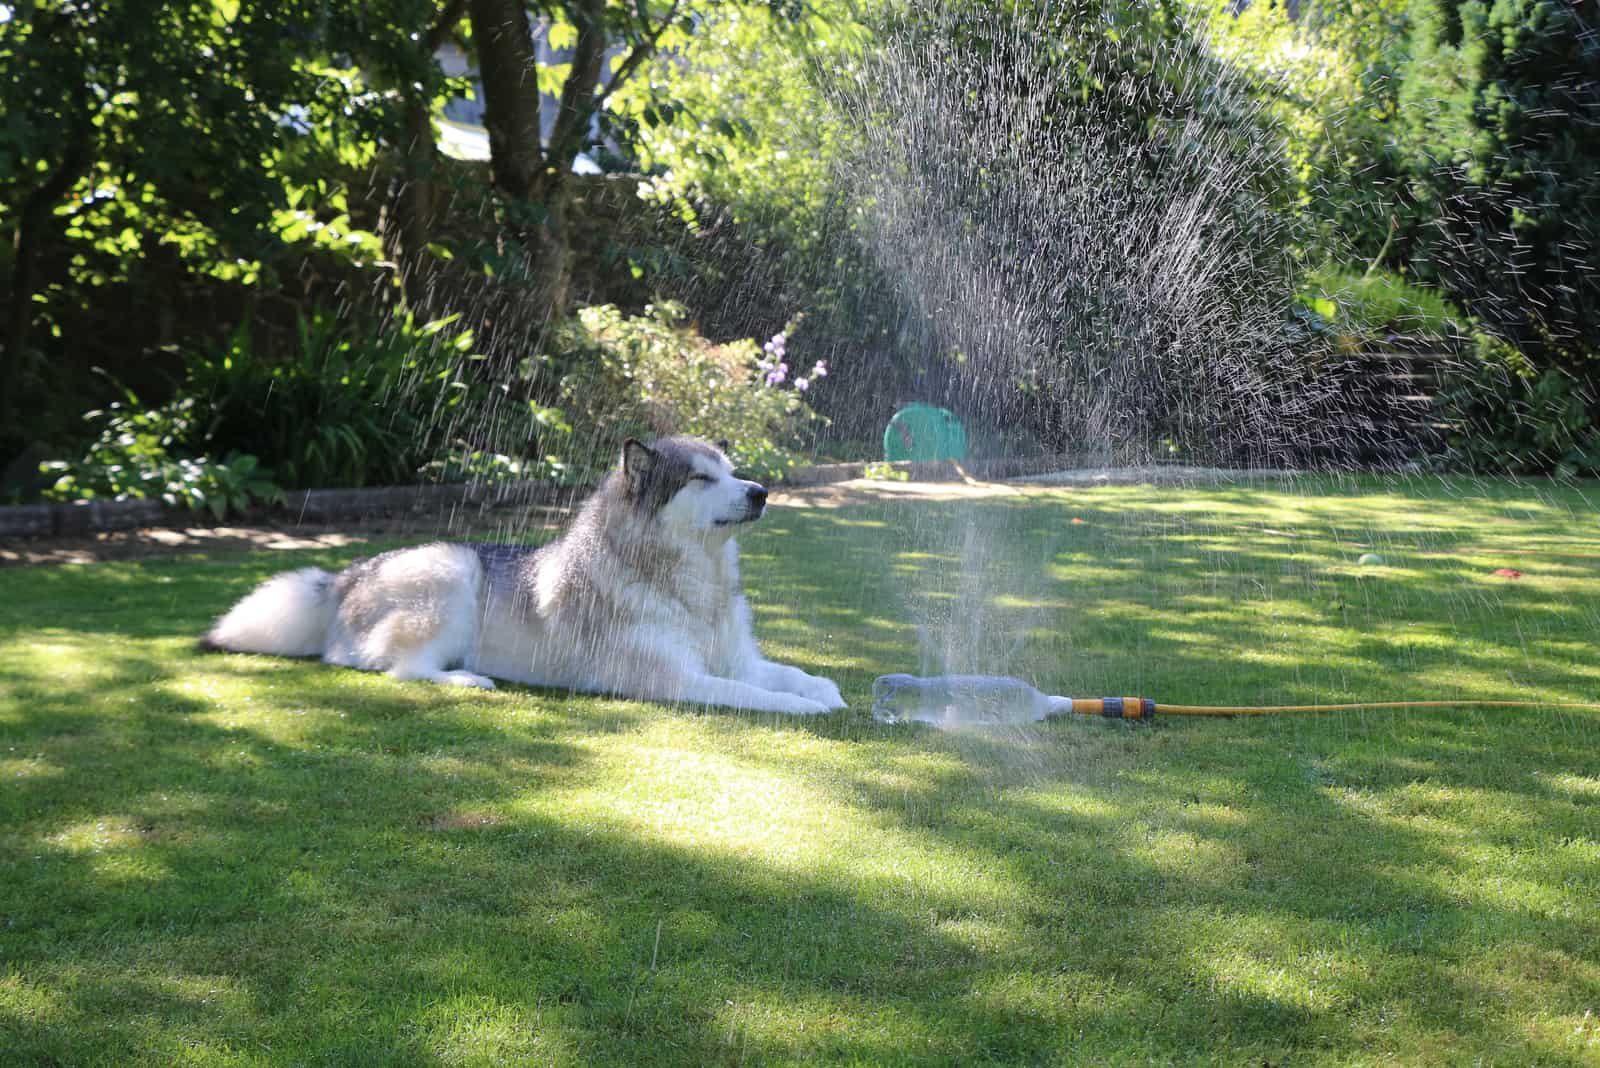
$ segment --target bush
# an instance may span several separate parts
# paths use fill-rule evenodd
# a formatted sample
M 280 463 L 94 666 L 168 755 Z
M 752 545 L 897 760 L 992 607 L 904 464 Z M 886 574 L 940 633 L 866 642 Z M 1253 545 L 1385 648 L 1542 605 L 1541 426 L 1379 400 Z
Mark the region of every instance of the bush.
M 1590 262 L 1600 231 L 1600 97 L 1600 39 L 1592 6 L 1551 0 L 1498 0 L 1494 3 L 1428 0 L 1415 4 L 1416 20 L 1401 99 L 1412 188 L 1426 222 L 1413 263 L 1421 275 L 1432 278 L 1490 330 L 1530 354 L 1543 357 L 1561 351 L 1600 353 L 1600 276 Z M 1564 368 L 1582 376 L 1581 364 L 1568 361 Z
M 798 376 L 787 367 L 787 341 L 798 319 L 763 346 L 751 339 L 713 345 L 688 326 L 682 305 L 662 304 L 631 318 L 609 305 L 585 309 L 553 333 L 557 354 L 521 360 L 516 367 L 492 369 L 472 349 L 472 333 L 453 329 L 454 317 L 417 326 L 408 316 L 382 327 L 320 314 L 302 319 L 295 358 L 271 364 L 253 350 L 249 328 L 239 327 L 220 351 L 190 358 L 188 378 L 172 402 L 152 409 L 127 390 L 124 401 L 87 414 L 96 436 L 80 460 L 47 462 L 52 499 L 150 498 L 223 512 L 282 494 L 261 464 L 289 488 L 347 487 L 427 481 L 588 480 L 610 469 L 625 437 L 683 433 L 732 441 L 731 456 L 756 477 L 776 478 L 795 464 L 790 454 L 804 425 L 819 419 L 801 399 L 813 380 L 826 376 L 824 363 Z M 573 414 L 546 405 L 539 399 L 559 399 Z
M 47 495 L 55 499 L 152 498 L 222 512 L 282 493 L 265 469 L 290 489 L 413 483 L 419 479 L 458 481 L 561 476 L 563 466 L 553 457 L 528 460 L 527 450 L 567 431 L 559 412 L 512 395 L 529 387 L 526 367 L 509 374 L 510 383 L 491 383 L 472 373 L 483 359 L 472 351 L 472 333 L 452 328 L 454 317 L 418 325 L 407 315 L 383 325 L 320 313 L 299 319 L 296 353 L 287 361 L 271 362 L 254 350 L 248 323 L 238 328 L 219 351 L 189 357 L 187 377 L 170 403 L 150 408 L 125 388 L 123 401 L 86 414 L 95 436 L 80 459 L 47 462 L 41 469 L 57 478 Z
M 1301 285 L 1301 302 L 1328 321 L 1342 346 L 1353 348 L 1394 335 L 1433 339 L 1452 337 L 1462 332 L 1463 317 L 1436 291 L 1412 284 L 1389 272 L 1377 271 L 1366 273 L 1330 265 L 1308 273 Z
M 571 465 L 556 455 L 530 458 L 476 449 L 463 439 L 457 439 L 444 457 L 430 462 L 420 470 L 426 481 L 444 483 L 468 482 L 486 484 L 526 480 L 534 480 L 570 484 Z
M 1456 377 L 1440 394 L 1440 406 L 1453 428 L 1444 460 L 1448 465 L 1482 473 L 1600 477 L 1600 427 L 1592 416 L 1597 402 L 1591 387 L 1560 365 L 1536 368 L 1521 352 L 1503 340 L 1481 332 L 1477 336 L 1472 370 Z
M 248 320 L 237 329 L 220 352 L 195 356 L 189 361 L 187 390 L 194 396 L 203 425 L 200 437 L 213 452 L 242 451 L 263 457 L 290 488 L 348 487 L 411 482 L 432 458 L 430 444 L 450 408 L 466 402 L 472 389 L 463 380 L 465 366 L 475 359 L 471 331 L 448 332 L 456 317 L 417 325 L 408 314 L 380 326 L 319 311 L 297 321 L 298 342 L 292 359 L 274 364 L 254 351 Z
M 627 317 L 610 304 L 583 309 L 562 331 L 561 395 L 573 423 L 584 432 L 594 451 L 577 462 L 594 469 L 609 467 L 626 437 L 681 433 L 730 442 L 730 456 L 738 467 L 758 478 L 776 479 L 796 464 L 791 454 L 806 423 L 819 419 L 801 398 L 814 380 L 827 374 L 820 361 L 805 375 L 795 375 L 787 365 L 787 343 L 798 318 L 763 346 L 749 339 L 714 345 L 686 324 L 688 316 L 681 304 L 652 304 L 641 317 Z
M 192 453 L 189 442 L 194 430 L 194 400 L 186 396 L 158 409 L 145 409 L 130 391 L 127 404 L 117 403 L 85 414 L 85 420 L 100 430 L 82 458 L 72 461 L 49 461 L 41 465 L 41 471 L 58 476 L 44 496 L 57 501 L 157 499 L 173 507 L 208 510 L 219 520 L 231 511 L 240 511 L 255 502 L 281 500 L 282 492 L 253 455 L 231 452 L 220 463 Z

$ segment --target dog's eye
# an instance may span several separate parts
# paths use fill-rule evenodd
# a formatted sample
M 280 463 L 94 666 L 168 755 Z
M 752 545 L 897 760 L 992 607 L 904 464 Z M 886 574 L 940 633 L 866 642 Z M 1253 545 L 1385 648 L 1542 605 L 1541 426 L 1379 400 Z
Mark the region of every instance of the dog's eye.
M 695 474 L 691 476 L 691 481 L 696 481 L 710 483 L 715 481 L 714 477 L 704 474 Z

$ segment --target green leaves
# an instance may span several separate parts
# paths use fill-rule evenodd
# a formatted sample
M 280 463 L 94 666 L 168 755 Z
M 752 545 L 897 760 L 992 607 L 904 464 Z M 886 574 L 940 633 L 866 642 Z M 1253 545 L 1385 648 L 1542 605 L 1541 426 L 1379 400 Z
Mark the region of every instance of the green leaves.
M 1593 403 L 1580 374 L 1561 366 L 1537 366 L 1507 341 L 1479 331 L 1471 361 L 1453 371 L 1439 400 L 1442 417 L 1452 425 L 1445 460 L 1469 471 L 1518 475 L 1551 474 L 1559 478 L 1600 476 L 1600 427 L 1590 415 L 1589 405 Z M 1569 352 L 1566 361 L 1581 363 Z
M 329 5 L 318 0 L 188 0 L 160 5 L 41 0 L 9 8 L 0 32 L 0 217 L 19 227 L 28 217 L 18 207 L 41 195 L 58 224 L 47 237 L 68 247 L 46 262 L 73 264 L 67 285 L 42 284 L 44 319 L 65 319 L 89 300 L 84 291 L 133 278 L 139 261 L 157 247 L 173 248 L 196 273 L 250 285 L 260 277 L 263 263 L 290 246 L 289 256 L 326 252 L 356 264 L 382 257 L 376 236 L 351 222 L 342 194 L 319 184 L 339 169 L 371 164 L 381 140 L 398 140 L 398 104 L 386 86 L 411 85 L 426 93 L 443 81 L 436 64 L 415 38 L 434 5 L 415 0 Z
M 1600 48 L 1595 47 L 1593 18 L 1578 5 L 1523 0 L 1462 4 L 1429 1 L 1417 4 L 1411 60 L 1405 69 L 1399 132 L 1419 217 L 1414 266 L 1449 292 L 1492 330 L 1530 353 L 1548 355 L 1595 386 L 1592 370 L 1561 355 L 1564 351 L 1600 353 L 1600 326 L 1591 311 L 1600 301 L 1600 279 L 1583 256 L 1600 221 L 1600 140 L 1587 134 L 1600 122 L 1600 99 L 1591 88 L 1600 81 Z
M 195 399 L 183 397 L 157 409 L 144 409 L 131 391 L 124 391 L 128 399 L 85 414 L 85 420 L 101 429 L 98 436 L 80 459 L 48 461 L 40 465 L 41 473 L 57 476 L 44 495 L 57 501 L 153 499 L 174 507 L 209 511 L 218 521 L 257 502 L 272 502 L 282 499 L 282 491 L 254 455 L 229 453 L 221 463 L 192 454 L 197 433 Z

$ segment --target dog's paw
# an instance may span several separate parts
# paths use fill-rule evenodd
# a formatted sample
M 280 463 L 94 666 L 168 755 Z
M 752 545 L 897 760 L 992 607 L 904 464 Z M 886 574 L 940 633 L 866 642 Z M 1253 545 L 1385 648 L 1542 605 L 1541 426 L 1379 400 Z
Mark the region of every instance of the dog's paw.
M 797 695 L 791 694 L 775 694 L 776 699 L 773 710 L 781 713 L 793 715 L 820 715 L 830 711 L 829 707 L 821 702 Z
M 441 684 L 492 690 L 496 688 L 493 680 L 485 676 L 462 670 L 441 672 L 436 681 Z
M 802 696 L 821 704 L 830 710 L 840 710 L 848 707 L 835 683 L 828 679 L 820 676 L 808 676 L 800 692 Z

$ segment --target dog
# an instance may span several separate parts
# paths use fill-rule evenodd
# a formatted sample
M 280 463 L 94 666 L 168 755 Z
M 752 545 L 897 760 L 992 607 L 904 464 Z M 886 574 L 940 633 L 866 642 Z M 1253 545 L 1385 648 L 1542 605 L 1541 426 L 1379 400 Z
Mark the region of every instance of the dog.
M 805 715 L 847 707 L 833 681 L 766 659 L 758 649 L 742 587 L 735 534 L 766 511 L 767 489 L 735 477 L 724 444 L 671 436 L 648 445 L 630 437 L 617 464 L 558 539 L 539 548 L 497 544 L 436 543 L 391 551 L 356 561 L 335 575 L 314 567 L 282 573 L 260 585 L 215 622 L 200 644 L 207 649 L 285 656 L 319 656 L 329 664 L 386 673 L 397 679 L 493 689 L 495 680 L 627 698 Z

